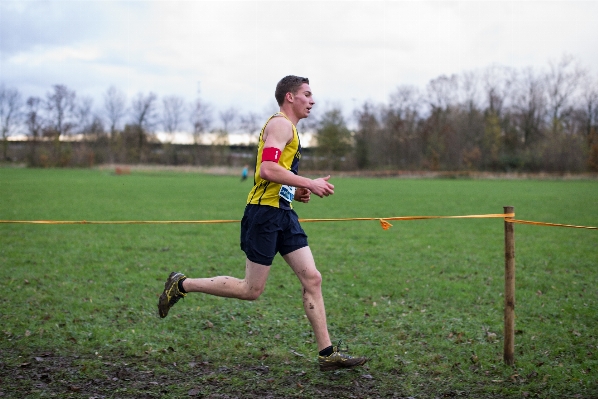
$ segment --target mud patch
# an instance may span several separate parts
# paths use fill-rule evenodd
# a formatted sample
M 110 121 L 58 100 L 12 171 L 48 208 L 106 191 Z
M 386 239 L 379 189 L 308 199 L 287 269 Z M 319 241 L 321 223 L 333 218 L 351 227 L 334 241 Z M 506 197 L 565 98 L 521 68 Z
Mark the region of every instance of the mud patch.
M 93 399 L 116 398 L 156 398 L 169 397 L 226 399 L 231 398 L 267 398 L 272 399 L 293 397 L 327 398 L 333 397 L 350 398 L 380 397 L 375 380 L 364 370 L 352 370 L 339 374 L 325 374 L 331 384 L 311 383 L 308 373 L 290 371 L 275 376 L 266 365 L 236 365 L 216 367 L 208 362 L 199 360 L 183 364 L 163 364 L 152 359 L 134 359 L 122 357 L 102 358 L 92 355 L 58 355 L 49 351 L 41 352 L 33 356 L 24 356 L 16 351 L 0 350 L 0 398 L 76 397 Z

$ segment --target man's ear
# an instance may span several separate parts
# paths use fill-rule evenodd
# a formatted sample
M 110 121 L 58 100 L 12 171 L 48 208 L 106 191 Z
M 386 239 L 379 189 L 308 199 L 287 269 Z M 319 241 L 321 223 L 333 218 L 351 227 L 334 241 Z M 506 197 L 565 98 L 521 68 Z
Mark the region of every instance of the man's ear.
M 285 96 L 288 101 L 292 103 L 293 101 L 294 103 L 294 98 L 293 93 L 289 92 L 287 92 Z

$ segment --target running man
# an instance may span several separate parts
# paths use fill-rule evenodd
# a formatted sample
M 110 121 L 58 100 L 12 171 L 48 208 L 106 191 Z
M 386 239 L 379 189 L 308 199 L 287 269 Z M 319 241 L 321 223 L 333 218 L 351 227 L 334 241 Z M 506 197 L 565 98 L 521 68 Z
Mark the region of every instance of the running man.
M 314 179 L 298 176 L 298 166 L 301 156 L 301 148 L 296 127 L 299 120 L 308 117 L 314 102 L 308 79 L 295 76 L 286 76 L 276 85 L 275 96 L 281 110 L 270 117 L 260 132 L 253 187 L 248 196 L 244 215 L 241 224 L 241 248 L 246 254 L 245 279 L 223 276 L 204 278 L 188 278 L 182 273 L 172 272 L 168 278 L 158 304 L 160 317 L 166 317 L 171 307 L 190 292 L 196 292 L 245 300 L 256 300 L 264 290 L 273 259 L 278 252 L 294 271 L 302 285 L 304 311 L 313 329 L 319 352 L 318 359 L 320 370 L 326 371 L 363 365 L 368 359 L 364 357 L 352 357 L 338 351 L 340 347 L 332 345 L 327 326 L 326 315 L 321 285 L 322 277 L 316 266 L 305 234 L 292 207 L 292 200 L 308 203 L 312 193 L 322 198 L 334 194 L 334 186 L 329 182 L 330 176 Z

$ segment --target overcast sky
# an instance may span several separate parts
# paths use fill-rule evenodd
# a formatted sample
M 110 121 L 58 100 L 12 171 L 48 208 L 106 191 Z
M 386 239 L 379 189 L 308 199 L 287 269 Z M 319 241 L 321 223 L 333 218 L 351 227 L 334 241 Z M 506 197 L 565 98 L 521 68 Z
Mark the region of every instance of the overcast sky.
M 276 82 L 288 73 L 308 77 L 317 103 L 323 106 L 336 103 L 348 110 L 364 101 L 387 102 L 390 93 L 399 85 L 414 85 L 421 88 L 438 76 L 485 68 L 493 63 L 516 68 L 541 68 L 569 53 L 596 76 L 598 66 L 598 1 L 239 1 L 21 1 L 0 0 L 0 82 L 19 89 L 24 95 L 45 96 L 53 84 L 64 84 L 81 95 L 94 96 L 96 108 L 102 107 L 102 94 L 113 84 L 131 97 L 140 92 L 155 92 L 158 96 L 179 95 L 190 101 L 197 96 L 199 86 L 202 98 L 219 111 L 231 107 L 262 114 L 275 106 L 273 95 Z

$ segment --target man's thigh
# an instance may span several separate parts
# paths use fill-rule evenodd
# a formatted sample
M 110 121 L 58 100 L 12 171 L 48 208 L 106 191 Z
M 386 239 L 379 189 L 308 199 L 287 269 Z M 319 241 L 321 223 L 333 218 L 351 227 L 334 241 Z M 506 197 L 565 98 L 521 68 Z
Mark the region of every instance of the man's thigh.
M 246 263 L 245 280 L 250 288 L 262 291 L 264 290 L 271 267 L 267 265 L 259 264 L 246 259 Z
M 305 246 L 283 256 L 284 259 L 289 265 L 298 277 L 302 284 L 306 283 L 315 276 L 319 276 L 319 271 L 317 270 L 313 255 L 309 246 Z

